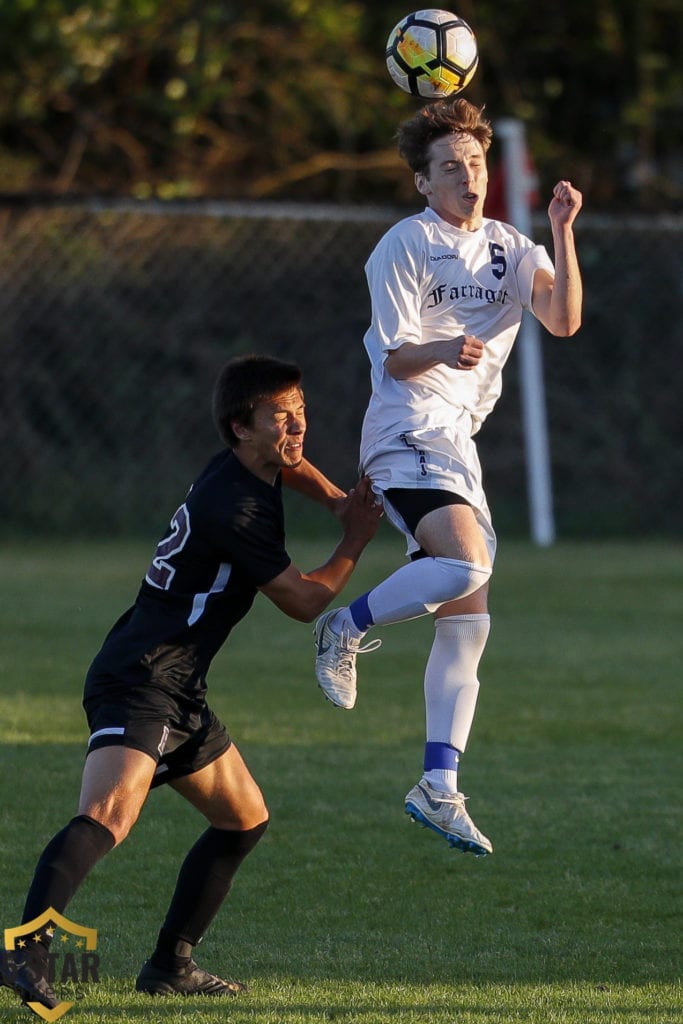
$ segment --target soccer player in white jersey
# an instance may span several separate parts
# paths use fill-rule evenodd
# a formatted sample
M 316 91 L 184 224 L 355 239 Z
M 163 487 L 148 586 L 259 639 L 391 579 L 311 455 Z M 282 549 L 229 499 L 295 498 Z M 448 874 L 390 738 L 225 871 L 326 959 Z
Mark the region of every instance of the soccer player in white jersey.
M 362 427 L 361 470 L 370 477 L 390 521 L 407 536 L 410 562 L 346 607 L 330 610 L 315 623 L 317 681 L 328 699 L 341 708 L 353 708 L 356 698 L 356 655 L 379 647 L 380 640 L 362 643 L 369 628 L 434 613 L 435 635 L 425 672 L 426 736 L 423 777 L 406 796 L 405 811 L 462 851 L 483 855 L 492 852 L 492 843 L 471 821 L 458 788 L 458 764 L 470 734 L 479 688 L 478 667 L 489 633 L 487 594 L 496 546 L 474 437 L 501 393 L 502 372 L 519 328 L 523 309 L 530 310 L 553 336 L 571 336 L 581 323 L 582 287 L 572 227 L 582 203 L 581 193 L 566 179 L 556 183 L 548 209 L 554 248 L 554 265 L 545 249 L 506 224 L 483 216 L 488 181 L 486 158 L 493 132 L 482 111 L 461 97 L 428 104 L 398 129 L 399 151 L 415 174 L 416 189 L 426 199 L 427 209 L 394 225 L 379 242 L 366 265 L 373 317 L 364 339 L 371 365 L 372 394 Z

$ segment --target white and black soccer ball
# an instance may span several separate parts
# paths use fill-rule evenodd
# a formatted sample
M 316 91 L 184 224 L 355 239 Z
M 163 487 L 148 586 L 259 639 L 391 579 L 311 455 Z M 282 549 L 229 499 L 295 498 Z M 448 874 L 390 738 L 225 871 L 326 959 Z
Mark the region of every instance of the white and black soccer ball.
M 394 82 L 407 92 L 428 99 L 438 99 L 458 93 L 472 80 L 478 65 L 478 49 L 476 37 L 467 23 L 455 14 L 439 9 L 427 9 L 412 13 L 402 19 L 392 30 L 387 40 L 386 57 L 387 68 Z

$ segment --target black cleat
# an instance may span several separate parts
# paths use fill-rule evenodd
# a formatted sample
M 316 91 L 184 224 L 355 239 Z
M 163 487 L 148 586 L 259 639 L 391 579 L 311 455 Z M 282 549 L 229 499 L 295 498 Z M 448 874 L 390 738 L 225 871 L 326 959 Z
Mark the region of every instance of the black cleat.
M 149 960 L 144 964 L 136 981 L 136 990 L 152 995 L 215 996 L 234 996 L 247 991 L 246 986 L 238 981 L 222 979 L 203 970 L 191 959 L 189 964 L 180 971 L 173 971 L 155 967 Z
M 36 1002 L 49 1009 L 53 1009 L 60 1005 L 60 1001 L 56 996 L 45 975 L 46 971 L 45 967 L 38 962 L 31 963 L 28 959 L 22 962 L 16 962 L 16 972 L 11 986 L 20 996 L 25 1004 Z

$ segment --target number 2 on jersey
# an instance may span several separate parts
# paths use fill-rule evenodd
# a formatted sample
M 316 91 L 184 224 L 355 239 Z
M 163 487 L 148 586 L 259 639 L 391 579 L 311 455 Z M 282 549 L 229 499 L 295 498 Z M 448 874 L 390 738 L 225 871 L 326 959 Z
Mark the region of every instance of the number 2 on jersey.
M 170 563 L 170 559 L 183 548 L 190 534 L 190 519 L 187 507 L 184 503 L 176 511 L 170 521 L 170 532 L 159 543 L 146 576 L 146 581 L 153 586 L 163 590 L 168 590 L 176 570 Z

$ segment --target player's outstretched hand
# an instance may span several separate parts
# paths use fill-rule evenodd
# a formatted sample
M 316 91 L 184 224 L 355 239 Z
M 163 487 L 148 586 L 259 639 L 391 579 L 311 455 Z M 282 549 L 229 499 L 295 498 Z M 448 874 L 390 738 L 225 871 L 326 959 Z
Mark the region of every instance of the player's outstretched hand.
M 344 532 L 347 537 L 368 542 L 375 534 L 383 514 L 383 507 L 372 490 L 371 482 L 368 477 L 362 477 L 355 488 L 351 489 L 345 500 L 345 506 L 339 517 L 344 528 Z
M 582 203 L 582 193 L 567 180 L 560 180 L 553 189 L 553 197 L 548 208 L 548 213 L 551 223 L 559 227 L 571 225 L 581 209 Z

